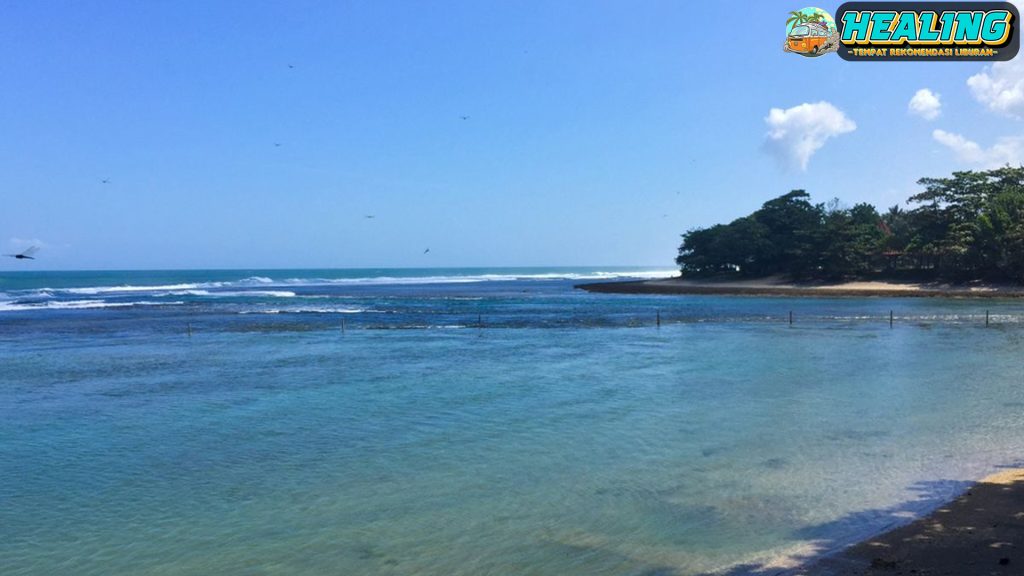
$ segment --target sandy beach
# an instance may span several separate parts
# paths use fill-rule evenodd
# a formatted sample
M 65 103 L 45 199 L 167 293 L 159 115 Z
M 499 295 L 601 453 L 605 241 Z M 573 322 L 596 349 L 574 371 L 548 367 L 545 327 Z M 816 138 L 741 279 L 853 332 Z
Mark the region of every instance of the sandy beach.
M 1024 554 L 1020 551 L 1024 534 L 1024 469 L 1010 469 L 983 479 L 955 500 L 923 518 L 855 545 L 834 556 L 828 557 L 795 573 L 818 576 L 933 575 L 968 576 L 1024 574 Z
M 685 279 L 677 277 L 665 279 L 577 284 L 576 287 L 590 292 L 632 294 L 701 294 L 767 296 L 858 297 L 946 297 L 969 298 L 1015 298 L 1024 297 L 1024 286 L 976 283 L 959 284 L 882 281 L 857 281 L 834 283 L 796 283 L 781 277 L 772 277 L 753 279 Z

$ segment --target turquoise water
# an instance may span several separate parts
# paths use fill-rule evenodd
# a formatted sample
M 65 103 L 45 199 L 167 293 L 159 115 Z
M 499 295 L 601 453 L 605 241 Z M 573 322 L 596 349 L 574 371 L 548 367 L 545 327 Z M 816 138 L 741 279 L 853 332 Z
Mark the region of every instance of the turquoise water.
M 644 270 L 564 270 L 246 271 L 242 272 L 46 273 L 0 276 L 0 561 L 3 574 L 424 574 L 742 574 L 827 552 L 932 508 L 976 478 L 1024 456 L 1023 306 L 1020 302 L 925 299 L 813 299 L 594 295 L 571 289 L 579 279 L 655 274 Z

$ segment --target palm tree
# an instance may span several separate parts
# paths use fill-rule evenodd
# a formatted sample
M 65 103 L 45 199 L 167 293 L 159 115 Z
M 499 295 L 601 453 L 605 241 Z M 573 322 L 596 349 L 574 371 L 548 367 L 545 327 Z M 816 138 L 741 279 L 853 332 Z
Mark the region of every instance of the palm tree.
M 787 25 L 787 30 L 791 30 L 793 26 L 794 27 L 805 23 L 809 21 L 809 17 L 801 12 L 799 11 L 792 11 L 786 23 Z

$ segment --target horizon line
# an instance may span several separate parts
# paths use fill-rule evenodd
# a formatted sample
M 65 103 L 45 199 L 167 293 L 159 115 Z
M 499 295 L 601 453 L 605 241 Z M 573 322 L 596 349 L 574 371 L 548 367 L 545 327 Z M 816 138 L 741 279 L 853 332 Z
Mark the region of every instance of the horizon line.
M 568 264 L 564 265 L 513 265 L 429 266 L 383 266 L 323 267 L 241 267 L 209 268 L 205 267 L 197 268 L 70 268 L 58 269 L 54 268 L 36 269 L 0 269 L 0 274 L 11 273 L 40 272 L 219 272 L 242 271 L 279 271 L 302 270 L 427 270 L 460 269 L 469 270 L 478 269 L 505 269 L 509 270 L 524 269 L 600 268 L 644 268 L 672 270 L 677 270 L 678 266 L 647 264 Z

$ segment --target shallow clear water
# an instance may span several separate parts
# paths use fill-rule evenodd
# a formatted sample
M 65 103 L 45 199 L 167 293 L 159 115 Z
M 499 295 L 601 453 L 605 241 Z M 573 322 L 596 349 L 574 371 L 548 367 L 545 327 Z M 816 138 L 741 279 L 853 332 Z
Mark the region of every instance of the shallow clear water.
M 55 273 L 2 277 L 0 300 L 0 559 L 3 574 L 695 574 L 720 570 L 741 574 L 769 562 L 833 549 L 935 506 L 994 467 L 1015 464 L 1024 454 L 1024 305 L 1015 301 L 619 296 L 574 292 L 573 281 L 600 276 L 594 270 L 464 271 Z

